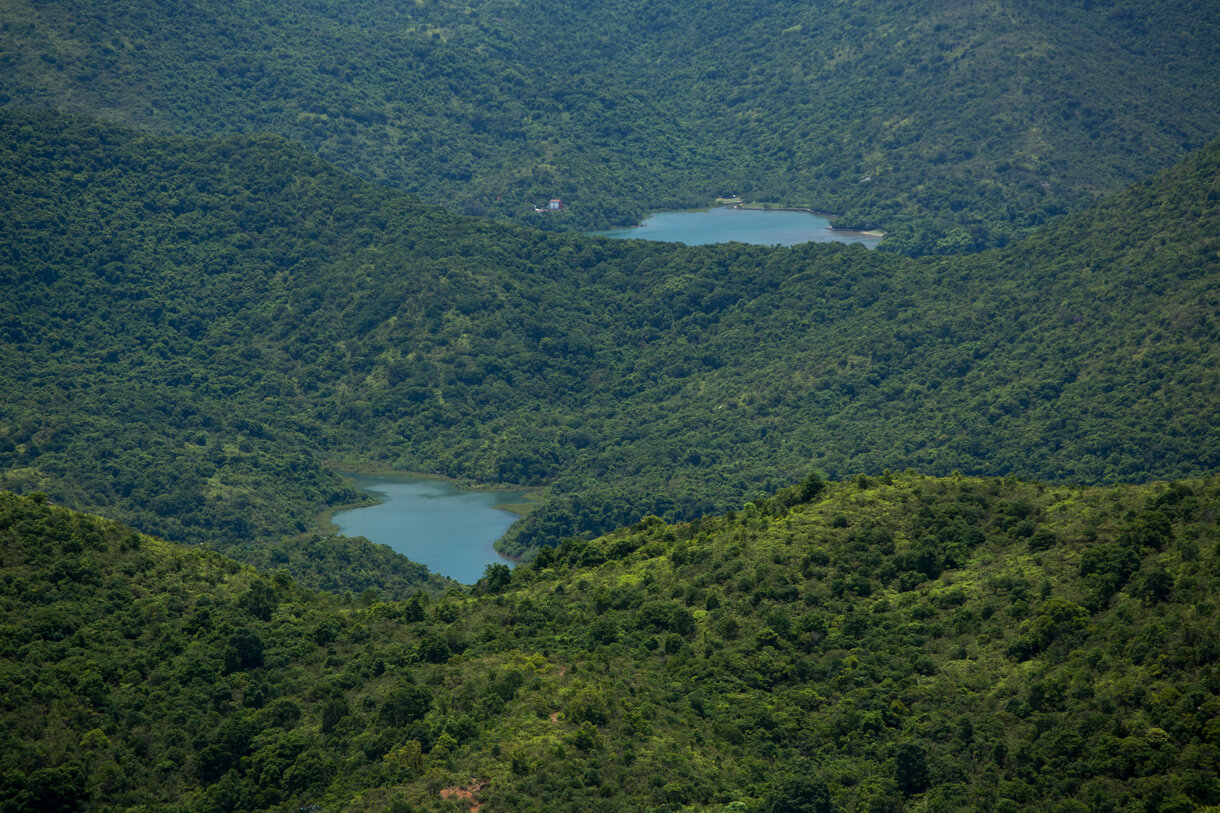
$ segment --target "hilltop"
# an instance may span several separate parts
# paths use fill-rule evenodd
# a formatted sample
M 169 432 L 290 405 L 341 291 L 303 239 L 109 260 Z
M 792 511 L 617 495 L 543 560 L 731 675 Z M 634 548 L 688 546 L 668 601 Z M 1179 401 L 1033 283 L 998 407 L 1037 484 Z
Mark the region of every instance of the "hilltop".
M 0 669 L 4 678 L 0 795 L 6 810 L 124 809 L 171 804 L 185 810 L 331 809 L 456 810 L 443 789 L 469 788 L 484 810 L 717 810 L 954 808 L 960 810 L 1072 809 L 1185 810 L 1220 802 L 1216 771 L 1220 710 L 1215 629 L 1220 481 L 1082 489 L 1019 482 L 902 474 L 827 484 L 814 477 L 730 515 L 672 526 L 651 518 L 599 540 L 567 544 L 523 567 L 491 573 L 475 590 L 401 602 L 346 603 L 299 588 L 284 574 L 263 576 L 213 553 L 173 545 L 30 498 L 0 495 Z

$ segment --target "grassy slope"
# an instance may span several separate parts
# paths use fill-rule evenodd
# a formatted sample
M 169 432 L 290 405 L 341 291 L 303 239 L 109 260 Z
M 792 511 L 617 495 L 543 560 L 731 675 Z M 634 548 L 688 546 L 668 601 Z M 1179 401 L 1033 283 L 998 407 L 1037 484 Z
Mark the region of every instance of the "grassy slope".
M 4 554 L 0 656 L 7 738 L 0 755 L 6 810 L 44 809 L 55 797 L 96 809 L 167 803 L 205 810 L 321 805 L 328 808 L 451 810 L 439 791 L 476 782 L 486 809 L 765 809 L 800 796 L 831 799 L 843 809 L 948 806 L 957 809 L 1181 809 L 1220 801 L 1215 769 L 1220 702 L 1214 627 L 1220 485 L 1215 481 L 1081 489 L 1000 480 L 934 479 L 908 474 L 781 493 L 731 516 L 671 527 L 653 519 L 513 572 L 510 584 L 491 594 L 454 594 L 437 601 L 344 606 L 206 553 L 157 542 L 108 523 L 10 496 L 0 499 Z

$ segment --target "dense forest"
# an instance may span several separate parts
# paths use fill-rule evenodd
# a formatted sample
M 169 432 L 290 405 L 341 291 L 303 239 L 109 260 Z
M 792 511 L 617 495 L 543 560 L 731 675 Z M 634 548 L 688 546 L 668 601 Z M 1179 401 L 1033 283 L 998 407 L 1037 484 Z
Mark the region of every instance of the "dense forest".
M 837 0 L 809 5 L 752 0 L 545 2 L 541 0 L 276 0 L 268 2 L 5 0 L 0 26 L 0 811 L 621 811 L 757 813 L 918 810 L 1220 811 L 1220 108 L 1220 5 L 1202 0 Z M 533 499 L 497 548 L 518 563 L 489 565 L 476 585 L 461 585 L 368 540 L 333 534 L 331 512 L 372 502 L 343 473 L 438 474 L 466 487 L 528 487 Z M 884 230 L 878 250 L 837 243 L 691 246 L 590 236 L 658 209 L 706 207 L 719 198 L 832 213 L 837 228 Z
M 828 485 L 815 476 L 726 516 L 670 526 L 654 517 L 591 542 L 573 540 L 514 570 L 494 564 L 475 590 L 387 603 L 370 594 L 349 602 L 303 589 L 283 572 L 266 576 L 211 552 L 164 543 L 113 523 L 51 506 L 42 495 L 0 495 L 0 673 L 3 679 L 0 803 L 7 812 L 84 809 L 281 810 L 652 810 L 795 811 L 931 809 L 1000 810 L 1188 811 L 1220 803 L 1220 652 L 1215 635 L 1220 558 L 1220 480 L 1081 489 L 1017 481 L 889 474 Z
M 979 0 L 918 4 L 895 0 L 794 4 L 749 0 L 687 0 L 662 7 L 637 0 L 608 0 L 564 6 L 542 0 L 388 3 L 369 0 L 210 4 L 116 0 L 11 1 L 0 24 L 0 103 L 74 111 L 157 132 L 201 135 L 274 131 L 346 169 L 472 214 L 528 220 L 539 227 L 587 229 L 638 220 L 648 209 L 708 205 L 716 195 L 733 194 L 838 213 L 845 227 L 881 227 L 891 234 L 883 249 L 910 253 L 957 253 L 1003 243 L 1179 160 L 1219 133 L 1220 10 L 1207 0 Z M 538 218 L 532 208 L 554 196 L 568 202 L 563 214 Z
M 1217 330 L 1220 142 L 1187 162 L 1011 247 L 978 255 L 915 261 L 849 246 L 813 244 L 780 250 L 736 244 L 701 247 L 556 235 L 455 215 L 343 174 L 277 138 L 162 139 L 59 115 L 4 113 L 0 190 L 7 219 L 0 227 L 0 268 L 11 283 L 1 298 L 0 483 L 17 490 L 43 490 L 62 503 L 108 514 L 173 540 L 216 543 L 246 561 L 267 561 L 264 543 L 313 532 L 317 512 L 361 499 L 322 460 L 442 473 L 465 481 L 546 486 L 544 498 L 505 543 L 513 553 L 601 533 L 650 513 L 675 521 L 734 507 L 795 480 L 812 465 L 833 479 L 890 468 L 1092 482 L 1203 475 L 1220 466 Z

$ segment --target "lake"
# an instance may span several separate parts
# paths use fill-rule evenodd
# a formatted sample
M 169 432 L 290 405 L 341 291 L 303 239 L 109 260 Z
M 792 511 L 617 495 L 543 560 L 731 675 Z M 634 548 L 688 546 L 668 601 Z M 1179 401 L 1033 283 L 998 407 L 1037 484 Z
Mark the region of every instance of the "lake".
M 519 516 L 495 506 L 527 501 L 525 492 L 461 490 L 444 480 L 408 475 L 362 476 L 354 477 L 353 485 L 382 501 L 378 505 L 335 512 L 330 521 L 346 536 L 360 536 L 385 545 L 436 572 L 466 584 L 476 583 L 489 563 L 513 564 L 494 550 L 493 545 Z
M 871 248 L 880 243 L 880 238 L 856 232 L 839 232 L 830 230 L 828 218 L 802 211 L 743 209 L 719 207 L 706 210 L 659 212 L 650 216 L 639 226 L 590 233 L 594 235 L 625 239 L 641 239 L 699 245 L 734 241 L 762 245 L 781 245 L 788 246 L 809 242 L 833 242 L 860 243 Z

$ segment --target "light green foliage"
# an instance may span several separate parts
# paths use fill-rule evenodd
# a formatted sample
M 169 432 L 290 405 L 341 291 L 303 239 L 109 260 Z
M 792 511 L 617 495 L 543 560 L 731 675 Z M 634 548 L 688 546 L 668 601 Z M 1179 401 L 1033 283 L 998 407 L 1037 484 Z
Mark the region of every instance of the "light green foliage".
M 614 810 L 651 808 L 817 810 L 914 805 L 975 809 L 1058 804 L 1191 807 L 1217 799 L 1218 652 L 1215 637 L 1220 480 L 1082 490 L 1009 480 L 941 479 L 905 474 L 868 484 L 826 482 L 816 503 L 790 504 L 781 493 L 740 514 L 670 526 L 653 520 L 590 542 L 567 542 L 538 565 L 517 567 L 500 590 L 415 605 L 424 612 L 400 621 L 395 603 L 347 604 L 257 574 L 209 552 L 166 544 L 108 522 L 11 495 L 0 495 L 0 670 L 7 686 L 0 712 L 0 803 L 14 810 L 45 809 L 57 798 L 85 810 L 175 804 L 198 810 L 346 806 L 435 808 L 443 787 L 469 788 L 488 809 Z M 1120 588 L 1089 611 L 1093 589 L 1081 566 L 1097 549 L 1143 532 L 1150 510 L 1166 518 L 1158 544 L 1140 544 L 1130 586 L 1157 572 L 1173 584 L 1151 605 L 1139 587 Z M 1055 545 L 1035 549 L 1011 531 L 1017 514 L 1054 534 Z M 627 551 L 592 568 L 581 564 L 592 551 Z M 260 658 L 230 656 L 252 639 L 261 643 Z M 926 556 L 940 556 L 934 577 L 920 571 Z M 424 640 L 444 643 L 439 657 L 420 649 Z

